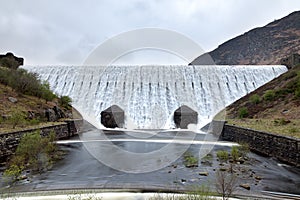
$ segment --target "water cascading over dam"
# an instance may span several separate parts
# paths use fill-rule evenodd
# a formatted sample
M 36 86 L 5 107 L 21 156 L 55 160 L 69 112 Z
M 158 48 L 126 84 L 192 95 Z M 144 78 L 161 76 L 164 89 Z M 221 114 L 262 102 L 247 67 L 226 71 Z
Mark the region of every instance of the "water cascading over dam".
M 96 126 L 101 128 L 100 120 L 100 113 L 112 105 L 117 105 L 124 110 L 126 120 L 124 126 L 143 129 L 174 128 L 174 123 L 172 119 L 174 111 L 182 105 L 187 105 L 198 113 L 198 126 L 203 125 L 211 120 L 216 113 L 231 103 L 283 73 L 287 70 L 285 66 L 191 66 L 126 66 L 92 67 L 82 66 L 78 67 L 74 66 L 50 66 L 46 67 L 36 66 L 25 66 L 24 68 L 32 72 L 39 74 L 41 79 L 48 81 L 52 90 L 59 95 L 67 95 L 71 97 L 73 101 L 73 106 L 83 114 L 83 117 Z

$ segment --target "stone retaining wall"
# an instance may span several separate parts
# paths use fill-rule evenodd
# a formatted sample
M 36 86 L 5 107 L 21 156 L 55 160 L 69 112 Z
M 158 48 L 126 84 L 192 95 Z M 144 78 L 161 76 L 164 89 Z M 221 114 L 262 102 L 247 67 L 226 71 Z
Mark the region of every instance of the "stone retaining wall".
M 221 135 L 221 139 L 223 140 L 249 144 L 250 149 L 261 154 L 274 157 L 282 161 L 296 166 L 300 166 L 300 139 L 277 135 L 269 133 L 257 131 L 231 125 L 225 124 Z
M 53 125 L 36 129 L 32 129 L 21 131 L 12 132 L 8 133 L 0 134 L 0 162 L 2 162 L 6 161 L 8 157 L 12 155 L 15 151 L 23 135 L 34 131 L 39 130 L 41 135 L 45 136 L 49 135 L 50 131 L 51 133 L 53 130 L 57 137 L 57 139 L 64 139 L 73 136 L 79 131 L 76 125 L 78 123 L 80 123 L 80 121 L 68 120 L 70 121 L 65 121 L 64 123 L 57 125 Z

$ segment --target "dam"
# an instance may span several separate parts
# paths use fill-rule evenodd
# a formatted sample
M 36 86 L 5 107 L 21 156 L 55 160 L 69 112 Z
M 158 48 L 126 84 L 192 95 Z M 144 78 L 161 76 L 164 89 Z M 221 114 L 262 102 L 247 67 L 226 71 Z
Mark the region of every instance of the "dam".
M 231 103 L 249 93 L 288 70 L 285 66 L 279 66 L 272 65 L 264 66 L 260 65 L 252 66 L 225 66 L 199 65 L 163 66 L 157 65 L 150 66 L 145 66 L 46 66 L 24 66 L 24 68 L 39 75 L 41 80 L 49 82 L 51 88 L 57 95 L 66 95 L 72 98 L 72 104 L 83 116 L 88 121 L 98 128 L 104 128 L 101 122 L 101 112 L 113 105 L 116 105 L 125 111 L 125 122 L 122 128 L 143 129 L 171 129 L 176 127 L 173 120 L 175 110 L 184 105 L 189 107 L 198 113 L 198 118 L 197 127 L 200 128 L 210 121 L 215 114 Z

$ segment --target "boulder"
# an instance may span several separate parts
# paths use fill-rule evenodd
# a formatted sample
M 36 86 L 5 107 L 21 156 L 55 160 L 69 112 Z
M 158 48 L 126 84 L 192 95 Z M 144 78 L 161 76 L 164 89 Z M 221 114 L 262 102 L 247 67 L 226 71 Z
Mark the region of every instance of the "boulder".
M 210 174 L 207 172 L 199 172 L 199 175 L 202 176 L 208 176 Z
M 124 119 L 125 119 L 124 115 L 124 111 L 118 106 L 116 105 L 112 105 L 112 106 L 101 112 L 101 124 L 108 128 L 114 128 L 119 127 L 117 128 L 122 128 L 124 124 Z
M 18 101 L 18 99 L 13 97 L 8 97 L 8 100 L 13 103 L 17 103 Z
M 250 185 L 248 184 L 240 184 L 240 188 L 241 187 L 245 189 L 250 190 Z
M 198 122 L 198 113 L 189 107 L 184 105 L 175 110 L 174 115 L 174 121 L 177 128 L 186 129 L 187 129 L 189 124 L 197 124 Z

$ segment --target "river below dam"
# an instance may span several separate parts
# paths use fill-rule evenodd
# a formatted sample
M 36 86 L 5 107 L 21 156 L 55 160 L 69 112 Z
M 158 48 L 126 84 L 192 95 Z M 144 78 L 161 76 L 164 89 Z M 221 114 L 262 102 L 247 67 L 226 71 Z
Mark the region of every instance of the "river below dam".
M 7 191 L 19 192 L 59 190 L 66 189 L 140 189 L 143 191 L 163 191 L 190 190 L 201 185 L 208 186 L 214 191 L 216 176 L 216 172 L 222 165 L 217 159 L 216 152 L 219 150 L 225 150 L 230 151 L 231 147 L 236 144 L 227 142 L 215 141 L 212 149 L 209 154 L 211 158 L 205 157 L 199 160 L 198 167 L 187 168 L 184 164 L 184 154 L 180 155 L 177 159 L 171 157 L 169 161 L 156 170 L 152 162 L 136 161 L 117 159 L 116 151 L 112 146 L 117 147 L 127 152 L 134 153 L 146 153 L 164 150 L 165 155 L 171 155 L 182 147 L 187 148 L 187 152 L 197 157 L 204 144 L 204 137 L 207 137 L 205 133 L 196 133 L 192 143 L 179 137 L 190 134 L 186 131 L 160 131 L 155 134 L 148 137 L 144 135 L 150 131 L 143 131 L 144 138 L 136 139 L 135 136 L 140 131 L 132 132 L 128 135 L 123 131 L 101 131 L 90 126 L 85 125 L 83 132 L 76 136 L 67 140 L 58 141 L 59 147 L 66 152 L 65 157 L 61 160 L 54 164 L 52 169 L 40 175 L 29 175 L 27 180 L 20 181 L 9 187 L 6 186 Z M 300 194 L 300 169 L 298 168 L 283 164 L 272 158 L 260 156 L 253 153 L 248 153 L 249 160 L 243 164 L 239 164 L 234 167 L 238 176 L 236 193 L 247 195 L 259 194 L 263 191 L 270 191 L 296 194 Z M 95 152 L 114 159 L 115 163 L 109 163 L 96 155 Z M 175 145 L 174 151 L 171 149 L 162 149 L 169 143 L 171 139 Z M 241 184 L 248 184 L 250 187 L 250 191 L 238 186 Z M 133 173 L 129 173 L 126 167 L 130 162 Z M 173 139 L 175 134 L 180 135 L 175 142 Z M 139 167 L 140 171 L 135 171 L 134 165 Z M 121 166 L 125 166 L 123 171 L 117 168 Z M 112 167 L 107 167 L 108 163 Z

